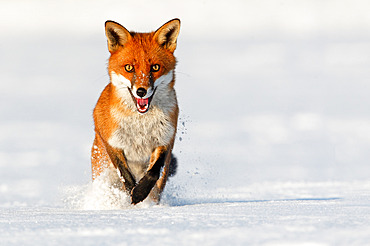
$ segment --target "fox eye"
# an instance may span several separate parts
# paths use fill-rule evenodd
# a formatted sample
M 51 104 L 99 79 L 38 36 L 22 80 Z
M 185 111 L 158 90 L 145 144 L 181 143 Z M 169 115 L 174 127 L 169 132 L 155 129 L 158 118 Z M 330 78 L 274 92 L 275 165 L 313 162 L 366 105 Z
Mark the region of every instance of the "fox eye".
M 151 70 L 152 72 L 156 72 L 160 70 L 160 65 L 159 64 L 155 64 L 151 66 Z
M 127 73 L 128 72 L 130 73 L 134 71 L 134 67 L 132 65 L 128 64 L 127 63 L 124 67 Z

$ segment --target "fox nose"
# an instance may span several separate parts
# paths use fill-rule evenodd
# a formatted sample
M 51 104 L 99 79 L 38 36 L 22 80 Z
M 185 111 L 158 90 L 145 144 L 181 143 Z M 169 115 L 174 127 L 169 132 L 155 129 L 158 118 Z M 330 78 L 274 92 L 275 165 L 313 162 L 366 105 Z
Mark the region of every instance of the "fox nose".
M 143 97 L 147 94 L 147 90 L 144 88 L 138 88 L 136 92 L 136 93 L 139 97 Z

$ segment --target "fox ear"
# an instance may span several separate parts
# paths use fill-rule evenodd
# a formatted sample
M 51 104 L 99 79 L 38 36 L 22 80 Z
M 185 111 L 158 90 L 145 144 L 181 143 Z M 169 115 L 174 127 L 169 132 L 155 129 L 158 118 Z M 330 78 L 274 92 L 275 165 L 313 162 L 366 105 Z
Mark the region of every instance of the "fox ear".
M 154 34 L 154 38 L 157 42 L 159 45 L 163 46 L 172 52 L 176 49 L 177 39 L 180 29 L 180 20 L 178 19 L 174 19 L 170 21 L 161 26 L 160 28 L 156 30 Z
M 131 37 L 131 35 L 129 31 L 121 25 L 113 21 L 106 21 L 105 24 L 105 30 L 108 42 L 108 48 L 110 52 L 110 53 L 114 53 L 117 50 L 119 46 L 124 46 Z

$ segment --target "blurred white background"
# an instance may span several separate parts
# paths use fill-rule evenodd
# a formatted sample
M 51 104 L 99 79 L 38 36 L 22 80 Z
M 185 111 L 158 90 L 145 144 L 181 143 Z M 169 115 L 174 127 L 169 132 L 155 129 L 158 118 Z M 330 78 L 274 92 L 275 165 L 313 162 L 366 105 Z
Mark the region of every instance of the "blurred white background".
M 187 1 L 8 1 L 2 0 L 0 6 L 0 202 L 48 202 L 62 185 L 84 184 L 90 181 L 90 147 L 94 138 L 92 112 L 101 91 L 109 81 L 106 70 L 108 56 L 104 28 L 105 20 L 115 20 L 131 31 L 153 31 L 172 18 L 181 18 L 182 24 L 176 54 L 178 61 L 176 87 L 181 109 L 179 132 L 175 150 L 179 160 L 179 173 L 173 182 L 187 182 L 190 175 L 197 174 L 206 185 L 214 184 L 220 187 L 241 185 L 259 181 L 309 181 L 362 180 L 369 179 L 370 139 L 370 14 L 370 2 L 365 0 L 323 0 Z

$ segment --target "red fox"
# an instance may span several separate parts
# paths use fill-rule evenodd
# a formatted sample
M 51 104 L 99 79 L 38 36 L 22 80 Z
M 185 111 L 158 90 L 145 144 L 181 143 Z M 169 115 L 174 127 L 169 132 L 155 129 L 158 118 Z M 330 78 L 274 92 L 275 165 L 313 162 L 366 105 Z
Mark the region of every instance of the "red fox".
M 171 153 L 174 144 L 179 111 L 176 94 L 174 88 L 176 59 L 173 54 L 176 48 L 180 25 L 180 19 L 173 19 L 162 26 L 154 32 L 146 33 L 131 32 L 121 25 L 113 21 L 106 21 L 105 29 L 110 56 L 108 64 L 108 70 L 110 81 L 101 94 L 93 113 L 95 128 L 95 136 L 91 156 L 93 180 L 100 175 L 105 168 L 115 167 L 122 182 L 122 188 L 130 195 L 132 204 L 137 204 L 148 197 L 157 204 L 172 168 L 176 165 L 176 160 Z

